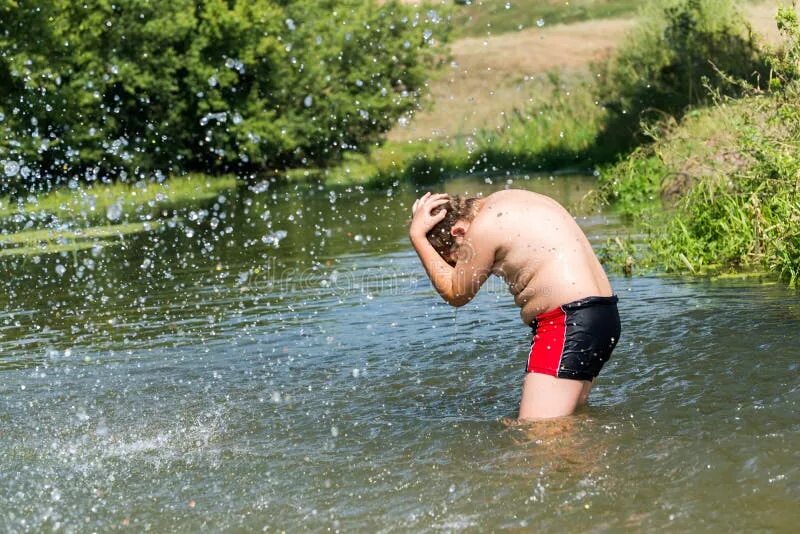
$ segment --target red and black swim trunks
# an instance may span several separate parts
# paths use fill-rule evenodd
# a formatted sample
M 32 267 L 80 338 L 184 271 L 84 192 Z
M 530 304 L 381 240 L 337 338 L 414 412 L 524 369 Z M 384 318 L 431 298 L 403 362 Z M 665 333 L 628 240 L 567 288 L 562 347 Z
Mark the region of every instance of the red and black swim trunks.
M 617 308 L 618 296 L 602 297 L 592 296 L 566 304 L 537 316 L 531 325 L 533 329 L 533 339 L 526 367 L 526 372 L 540 373 L 562 378 L 591 381 L 597 376 L 618 342 L 621 330 L 619 314 Z

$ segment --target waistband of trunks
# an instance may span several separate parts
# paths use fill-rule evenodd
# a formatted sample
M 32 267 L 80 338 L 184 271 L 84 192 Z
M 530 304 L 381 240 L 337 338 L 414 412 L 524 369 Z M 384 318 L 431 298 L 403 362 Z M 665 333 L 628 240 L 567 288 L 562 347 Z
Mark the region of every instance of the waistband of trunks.
M 619 300 L 617 295 L 613 295 L 611 296 L 590 296 L 570 302 L 536 316 L 535 322 L 550 319 L 566 311 L 570 311 L 598 305 L 607 305 L 616 304 Z

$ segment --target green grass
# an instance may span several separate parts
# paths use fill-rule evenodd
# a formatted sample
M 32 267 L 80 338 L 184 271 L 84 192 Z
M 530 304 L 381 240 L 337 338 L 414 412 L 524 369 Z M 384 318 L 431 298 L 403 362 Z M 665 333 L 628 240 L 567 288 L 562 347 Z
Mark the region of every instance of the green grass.
M 661 209 L 662 205 L 671 206 L 702 178 L 706 179 L 710 176 L 725 176 L 741 169 L 747 162 L 747 155 L 735 150 L 736 134 L 749 122 L 757 119 L 752 116 L 753 102 L 747 99 L 739 101 L 727 101 L 708 109 L 691 111 L 678 126 L 674 123 L 661 124 L 661 130 L 654 128 L 649 133 L 658 140 L 655 144 L 641 146 L 614 164 L 601 166 L 599 170 L 598 192 L 601 203 L 613 204 L 618 213 L 631 218 L 641 217 L 646 213 Z
M 705 276 L 723 276 L 733 273 L 771 273 L 793 286 L 800 285 L 800 103 L 800 87 L 794 85 L 785 94 L 751 97 L 696 112 L 668 132 L 652 146 L 640 149 L 617 164 L 603 170 L 599 184 L 600 197 L 628 216 L 633 224 L 648 235 L 645 248 L 621 239 L 610 243 L 602 253 L 608 263 L 629 270 L 631 262 L 641 268 L 657 267 L 668 272 Z
M 501 34 L 539 27 L 539 23 L 543 22 L 544 26 L 555 24 L 564 24 L 596 19 L 630 16 L 636 15 L 644 2 L 638 0 L 472 0 L 468 3 L 464 0 L 456 1 L 453 13 L 453 29 L 454 37 L 471 37 Z M 742 3 L 757 3 L 764 0 L 746 0 Z
M 76 230 L 65 230 L 45 229 L 29 230 L 8 234 L 0 234 L 0 246 L 54 242 L 61 243 L 65 241 L 94 240 L 116 237 L 158 229 L 162 224 L 157 221 L 142 223 L 129 223 L 114 225 L 99 226 Z
M 149 221 L 142 223 L 128 223 L 91 227 L 75 230 L 35 229 L 0 235 L 0 257 L 17 256 L 27 256 L 65 252 L 70 252 L 89 249 L 99 245 L 105 247 L 114 245 L 125 236 L 138 233 L 154 231 L 161 227 L 161 221 Z
M 547 101 L 527 109 L 515 109 L 501 128 L 479 131 L 473 135 L 409 142 L 390 142 L 374 150 L 367 156 L 349 154 L 339 166 L 325 170 L 306 170 L 287 173 L 286 178 L 290 180 L 317 179 L 331 185 L 359 185 L 382 186 L 397 180 L 423 183 L 434 182 L 458 175 L 532 172 L 568 168 L 590 169 L 596 162 L 609 161 L 616 154 L 615 147 L 596 138 L 603 125 L 604 111 L 594 99 L 591 86 L 580 82 L 566 88 L 555 78 L 553 97 Z
M 20 204 L 8 198 L 0 198 L 0 218 L 8 217 L 16 213 L 34 214 L 39 213 L 46 213 L 69 219 L 97 220 L 106 219 L 110 215 L 112 220 L 124 219 L 132 215 L 150 212 L 166 207 L 202 201 L 216 197 L 222 192 L 236 187 L 238 181 L 232 176 L 213 177 L 204 175 L 190 175 L 183 177 L 174 177 L 162 183 L 152 182 L 101 184 L 89 186 L 81 186 L 75 189 L 65 188 L 57 189 L 31 200 L 25 200 Z
M 214 177 L 202 175 L 191 175 L 169 179 L 163 183 L 113 184 L 99 184 L 54 190 L 37 198 L 28 199 L 20 203 L 7 199 L 0 199 L 0 219 L 20 213 L 28 215 L 45 214 L 55 216 L 59 220 L 89 225 L 83 228 L 66 230 L 47 228 L 34 228 L 0 235 L 0 257 L 37 255 L 90 249 L 98 245 L 113 246 L 125 235 L 156 230 L 162 225 L 157 219 L 145 222 L 125 222 L 134 218 L 158 214 L 166 208 L 193 204 L 209 200 L 237 186 L 237 179 L 232 176 Z M 108 220 L 121 224 L 100 224 Z
M 4 249 L 0 249 L 0 257 L 21 256 L 33 256 L 64 252 L 73 252 L 81 250 L 87 250 L 93 248 L 101 243 L 93 241 L 78 241 L 67 243 L 42 243 L 38 245 L 33 245 Z M 116 242 L 102 242 L 102 246 L 116 245 Z
M 456 5 L 453 14 L 453 27 L 456 36 L 484 36 L 488 33 L 497 34 L 538 27 L 537 21 L 543 21 L 544 25 L 565 23 L 635 14 L 642 2 L 635 0 L 552 0 L 473 0 L 468 4 Z

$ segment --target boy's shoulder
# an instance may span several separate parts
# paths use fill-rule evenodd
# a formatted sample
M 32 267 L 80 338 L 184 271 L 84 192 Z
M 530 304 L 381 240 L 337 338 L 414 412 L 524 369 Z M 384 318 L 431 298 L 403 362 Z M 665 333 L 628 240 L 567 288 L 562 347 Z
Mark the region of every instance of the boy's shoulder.
M 517 211 L 516 207 L 523 203 L 536 201 L 535 193 L 523 190 L 508 189 L 493 193 L 485 198 L 483 205 L 471 224 L 474 229 L 473 234 L 493 234 L 504 231 L 514 218 Z
M 546 205 L 555 201 L 549 197 L 541 194 L 526 190 L 516 189 L 507 189 L 493 193 L 485 198 L 484 207 L 481 211 L 487 214 L 494 212 L 495 216 L 498 210 L 502 210 L 508 207 L 513 210 L 513 206 L 523 204 L 529 207 L 533 204 L 537 204 Z
M 503 202 L 524 200 L 529 201 L 543 200 L 550 199 L 548 196 L 528 190 L 520 189 L 506 189 L 492 193 L 486 197 L 486 204 L 493 204 Z

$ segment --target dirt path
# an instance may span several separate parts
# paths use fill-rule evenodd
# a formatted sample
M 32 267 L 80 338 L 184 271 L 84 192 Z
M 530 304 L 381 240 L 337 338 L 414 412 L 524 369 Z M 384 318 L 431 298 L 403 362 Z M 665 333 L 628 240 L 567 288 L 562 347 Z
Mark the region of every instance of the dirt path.
M 524 107 L 538 97 L 545 97 L 549 86 L 546 80 L 548 71 L 559 71 L 566 79 L 583 77 L 591 63 L 603 59 L 624 41 L 625 36 L 635 25 L 635 19 L 602 19 L 563 25 L 548 26 L 484 38 L 464 38 L 451 44 L 452 62 L 439 77 L 431 82 L 429 109 L 419 112 L 407 126 L 398 126 L 389 133 L 389 140 L 400 141 L 467 134 L 476 129 L 496 128 L 504 123 L 505 115 L 515 108 Z M 745 11 L 755 30 L 773 43 L 777 37 L 773 18 L 779 2 L 770 1 L 748 7 Z
M 451 47 L 453 61 L 442 76 L 431 83 L 432 108 L 419 113 L 407 127 L 397 127 L 389 135 L 390 140 L 401 140 L 456 135 L 470 132 L 474 129 L 493 128 L 503 124 L 504 115 L 515 108 L 524 106 L 544 90 L 547 72 L 556 69 L 564 71 L 584 71 L 590 63 L 601 59 L 612 51 L 634 24 L 634 19 L 610 19 L 532 29 L 485 38 L 467 38 L 454 42 Z

